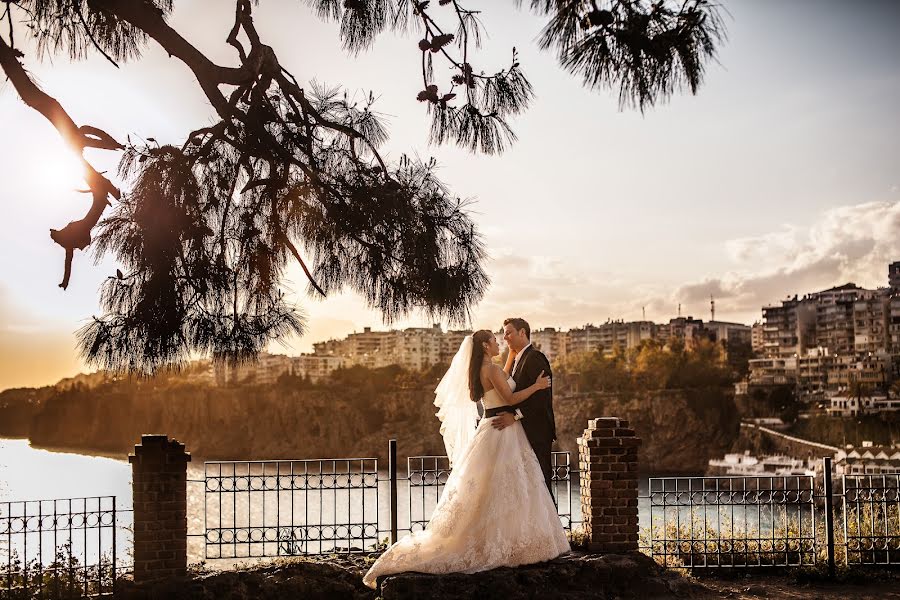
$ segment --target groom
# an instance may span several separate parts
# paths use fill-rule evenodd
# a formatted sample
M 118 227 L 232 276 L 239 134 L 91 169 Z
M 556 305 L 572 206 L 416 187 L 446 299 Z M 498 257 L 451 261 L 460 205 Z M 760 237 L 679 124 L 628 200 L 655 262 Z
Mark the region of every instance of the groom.
M 552 404 L 552 387 L 536 392 L 530 397 L 515 407 L 507 406 L 485 410 L 485 417 L 498 417 L 492 421 L 493 428 L 502 429 L 521 420 L 528 440 L 536 454 L 548 488 L 552 494 L 552 468 L 551 464 L 552 444 L 556 438 L 555 421 Z M 541 374 L 552 377 L 550 365 L 545 355 L 530 344 L 530 325 L 522 318 L 509 318 L 504 321 L 504 339 L 511 351 L 517 352 L 512 373 L 518 391 L 533 385 Z

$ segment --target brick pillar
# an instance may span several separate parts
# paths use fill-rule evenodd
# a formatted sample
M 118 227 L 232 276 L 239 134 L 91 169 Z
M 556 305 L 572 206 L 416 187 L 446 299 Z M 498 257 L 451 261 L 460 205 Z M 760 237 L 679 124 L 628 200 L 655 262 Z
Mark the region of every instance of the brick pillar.
M 142 435 L 140 444 L 136 445 L 134 453 L 129 455 L 133 476 L 134 538 L 134 579 L 136 583 L 160 579 L 186 576 L 187 563 L 186 548 L 187 537 L 186 494 L 187 464 L 191 458 L 184 445 L 163 435 Z
M 628 421 L 614 417 L 590 419 L 587 428 L 578 440 L 583 529 L 586 534 L 589 552 L 616 553 L 638 551 L 638 468 L 637 455 L 641 440 L 635 436 L 635 430 L 628 427 Z

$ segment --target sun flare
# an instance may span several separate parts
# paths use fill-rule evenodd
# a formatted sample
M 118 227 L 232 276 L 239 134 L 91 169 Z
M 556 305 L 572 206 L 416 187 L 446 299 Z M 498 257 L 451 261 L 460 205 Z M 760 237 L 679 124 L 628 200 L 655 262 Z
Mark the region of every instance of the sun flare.
M 83 165 L 78 157 L 72 152 L 66 148 L 60 147 L 46 153 L 40 161 L 38 179 L 40 187 L 49 192 L 63 193 L 86 188 Z

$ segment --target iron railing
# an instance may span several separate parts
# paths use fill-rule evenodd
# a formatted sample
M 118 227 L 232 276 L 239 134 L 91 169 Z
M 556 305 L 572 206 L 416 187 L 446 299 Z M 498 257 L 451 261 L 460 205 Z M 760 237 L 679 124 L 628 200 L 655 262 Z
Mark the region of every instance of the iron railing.
M 843 475 L 842 486 L 843 529 L 845 564 L 900 565 L 900 482 L 900 473 L 889 474 Z
M 398 528 L 399 531 L 413 532 L 423 530 L 430 520 L 431 515 L 439 499 L 444 486 L 451 472 L 448 456 L 415 456 L 407 458 L 407 467 L 406 482 L 408 486 L 408 527 Z
M 816 536 L 815 483 L 813 476 L 723 476 L 719 477 L 681 477 L 649 478 L 647 495 L 641 497 L 649 517 L 641 542 L 643 550 L 663 565 L 693 568 L 722 567 L 800 566 L 814 564 L 816 560 Z
M 837 565 L 900 565 L 900 473 L 833 475 L 832 457 L 824 457 L 820 476 L 694 477 L 650 478 L 647 494 L 639 496 L 642 512 L 641 549 L 664 565 L 699 569 L 711 567 L 824 566 L 833 576 Z
M 639 496 L 639 517 L 642 528 L 640 549 L 664 565 L 696 569 L 730 567 L 790 567 L 826 564 L 832 573 L 837 557 L 842 564 L 897 564 L 900 560 L 900 500 L 898 496 L 898 475 L 843 476 L 839 490 L 832 490 L 831 458 L 823 460 L 824 487 L 819 487 L 812 475 L 770 476 L 650 477 L 646 493 Z M 252 558 L 308 554 L 369 552 L 427 526 L 451 472 L 447 456 L 413 456 L 406 458 L 405 473 L 397 459 L 396 441 L 390 440 L 388 473 L 381 472 L 375 458 L 276 461 L 206 462 L 205 467 L 205 558 Z M 553 452 L 553 495 L 563 527 L 570 530 L 581 522 L 577 476 L 568 452 Z
M 205 463 L 205 553 L 207 559 L 265 557 L 366 551 L 378 543 L 378 460 L 373 458 L 287 460 L 279 461 L 218 461 Z
M 204 532 L 198 535 L 204 538 L 206 559 L 256 558 L 311 554 L 368 552 L 411 532 L 423 530 L 428 522 L 451 472 L 447 456 L 415 456 L 407 458 L 405 474 L 398 469 L 396 441 L 390 440 L 388 473 L 380 473 L 377 458 L 264 461 L 214 461 L 205 463 L 204 492 Z M 553 494 L 564 526 L 568 528 L 581 520 L 572 514 L 572 476 L 578 472 L 572 467 L 568 452 L 554 452 L 553 457 Z M 385 507 L 379 502 L 388 499 Z
M 116 578 L 127 566 L 117 552 L 132 511 L 117 507 L 115 496 L 0 502 L 0 597 L 49 598 L 92 597 L 113 595 Z
M 821 478 L 805 475 L 778 476 L 650 477 L 645 493 L 639 495 L 640 549 L 664 565 L 698 569 L 826 565 L 832 574 L 836 563 L 847 565 L 900 565 L 900 473 L 832 476 L 832 458 L 823 459 Z M 451 472 L 446 456 L 416 456 L 406 459 L 406 473 L 399 473 L 396 441 L 390 440 L 388 473 L 381 472 L 376 458 L 256 461 L 217 461 L 205 463 L 205 477 L 195 481 L 204 486 L 204 531 L 195 535 L 204 538 L 206 559 L 251 558 L 344 552 L 368 552 L 426 526 Z M 99 596 L 112 594 L 117 576 L 127 567 L 121 559 L 122 533 L 131 521 L 132 510 L 117 507 L 115 496 L 0 503 L 0 597 L 44 597 Z M 553 495 L 563 526 L 569 529 L 580 523 L 579 503 L 577 473 L 565 451 L 553 453 Z

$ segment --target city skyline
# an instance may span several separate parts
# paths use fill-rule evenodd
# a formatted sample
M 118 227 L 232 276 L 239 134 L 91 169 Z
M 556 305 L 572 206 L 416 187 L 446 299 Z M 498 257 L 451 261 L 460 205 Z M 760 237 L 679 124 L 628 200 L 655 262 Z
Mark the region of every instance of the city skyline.
M 476 199 L 473 209 L 492 257 L 487 266 L 494 285 L 472 315 L 472 327 L 495 325 L 511 314 L 525 316 L 536 326 L 571 327 L 612 318 L 662 320 L 681 313 L 707 320 L 711 293 L 716 299 L 717 319 L 747 323 L 760 319 L 760 307 L 794 294 L 853 282 L 869 289 L 885 283 L 885 265 L 900 258 L 900 129 L 892 109 L 900 100 L 900 74 L 891 59 L 900 49 L 893 32 L 900 10 L 894 3 L 871 2 L 861 11 L 837 3 L 809 3 L 736 2 L 729 5 L 729 37 L 698 96 L 678 96 L 644 114 L 618 110 L 614 94 L 588 92 L 531 43 L 543 20 L 509 5 L 484 14 L 491 36 L 484 62 L 500 65 L 515 44 L 538 93 L 533 107 L 514 122 L 520 141 L 502 157 L 474 157 L 461 149 L 428 147 L 425 112 L 415 100 L 416 64 L 407 50 L 414 39 L 387 35 L 355 61 L 340 51 L 334 24 L 322 24 L 299 4 L 278 12 L 259 7 L 255 20 L 282 55 L 293 48 L 301 81 L 328 75 L 327 83 L 348 82 L 352 92 L 373 89 L 390 124 L 389 154 L 409 150 L 439 159 L 442 177 L 460 197 Z M 68 291 L 57 290 L 62 256 L 45 232 L 79 213 L 83 202 L 59 136 L 4 83 L 0 88 L 5 140 L 18 140 L 0 145 L 0 173 L 10 211 L 0 228 L 0 389 L 52 382 L 85 369 L 75 355 L 73 332 L 97 311 L 97 286 L 117 268 L 109 259 L 95 267 L 88 256 L 76 254 L 76 274 Z M 211 111 L 186 73 L 152 45 L 143 60 L 122 67 L 123 82 L 112 98 L 103 82 L 111 67 L 98 57 L 60 69 L 29 59 L 28 64 L 48 91 L 56 94 L 80 120 L 104 126 L 115 136 L 154 136 L 162 141 L 182 140 L 190 124 L 205 120 Z M 299 306 L 310 319 L 306 337 L 287 341 L 288 351 L 300 354 L 316 343 L 381 321 L 358 297 L 342 293 L 323 302 L 304 296 L 302 272 L 294 268 L 289 274 Z M 199 3 L 176 8 L 172 21 L 213 58 L 227 64 L 234 59 L 218 34 L 227 24 L 190 28 L 209 7 Z M 430 318 L 414 315 L 392 326 L 430 326 Z M 302 58 L 313 53 L 330 57 L 308 65 Z M 100 165 L 114 173 L 115 160 Z M 305 36 L 286 24 L 298 23 Z

